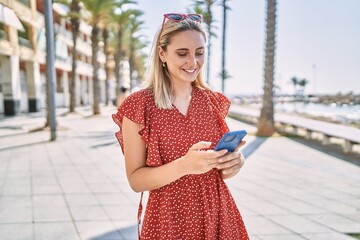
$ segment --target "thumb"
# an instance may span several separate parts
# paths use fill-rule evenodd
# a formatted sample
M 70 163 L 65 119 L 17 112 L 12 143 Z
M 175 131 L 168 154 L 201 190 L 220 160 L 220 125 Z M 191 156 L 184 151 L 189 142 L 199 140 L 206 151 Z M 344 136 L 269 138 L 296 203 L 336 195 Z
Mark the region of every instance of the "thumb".
M 211 146 L 212 142 L 200 141 L 202 142 L 199 142 L 193 145 L 190 149 L 191 150 L 200 150 L 205 148 L 209 148 Z
M 239 145 L 238 145 L 234 151 L 239 151 L 242 146 L 246 144 L 246 141 L 242 140 Z

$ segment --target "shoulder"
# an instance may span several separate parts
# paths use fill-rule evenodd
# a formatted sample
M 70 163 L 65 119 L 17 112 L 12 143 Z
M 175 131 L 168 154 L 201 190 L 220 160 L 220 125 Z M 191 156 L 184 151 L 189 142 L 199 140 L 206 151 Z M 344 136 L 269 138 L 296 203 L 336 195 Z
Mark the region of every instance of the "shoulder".
M 127 106 L 135 104 L 138 105 L 147 104 L 145 103 L 150 103 L 153 98 L 152 91 L 148 89 L 142 89 L 132 93 L 128 96 L 127 96 L 122 104 L 123 105 Z
M 139 114 L 144 111 L 148 109 L 149 109 L 150 106 L 154 104 L 153 98 L 152 95 L 152 91 L 148 89 L 142 89 L 132 93 L 128 96 L 125 99 L 121 104 L 118 109 L 122 112 L 130 112 Z
M 204 95 L 208 96 L 210 99 L 210 100 L 222 102 L 227 103 L 228 103 L 229 105 L 230 101 L 227 96 L 226 96 L 220 92 L 214 90 L 201 88 L 198 88 L 199 92 L 200 92 Z
M 125 100 L 138 100 L 152 98 L 152 91 L 148 89 L 143 89 L 136 91 L 130 94 Z
M 223 117 L 225 117 L 227 114 L 229 110 L 231 103 L 231 101 L 223 94 L 219 92 L 212 90 L 208 89 L 198 88 L 198 91 L 203 95 L 209 106 L 210 106 Z

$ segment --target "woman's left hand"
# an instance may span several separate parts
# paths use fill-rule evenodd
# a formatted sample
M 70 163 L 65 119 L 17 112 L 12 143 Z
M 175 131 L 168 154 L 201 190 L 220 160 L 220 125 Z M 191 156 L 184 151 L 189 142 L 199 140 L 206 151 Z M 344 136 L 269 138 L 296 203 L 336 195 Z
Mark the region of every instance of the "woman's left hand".
M 224 180 L 225 179 L 229 178 L 235 175 L 239 172 L 245 161 L 244 157 L 240 150 L 241 146 L 242 146 L 247 142 L 243 141 L 242 141 L 233 152 L 231 152 L 217 159 L 219 164 L 216 168 L 219 169 L 220 172 Z

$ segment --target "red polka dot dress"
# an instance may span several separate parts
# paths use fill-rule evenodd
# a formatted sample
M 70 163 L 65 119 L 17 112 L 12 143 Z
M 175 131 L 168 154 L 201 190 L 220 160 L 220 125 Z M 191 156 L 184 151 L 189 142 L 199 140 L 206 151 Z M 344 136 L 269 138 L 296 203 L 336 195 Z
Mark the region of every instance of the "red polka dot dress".
M 161 188 L 150 191 L 143 222 L 140 239 L 149 240 L 236 240 L 249 239 L 242 218 L 232 197 L 218 170 L 214 169 L 206 173 L 197 175 L 187 175 Z M 142 127 L 139 133 L 147 146 L 147 157 L 146 164 L 151 167 L 161 166 L 184 156 L 192 145 L 201 141 L 209 141 L 213 143 L 211 149 L 228 130 L 225 120 L 230 104 L 229 100 L 222 94 L 194 87 L 192 92 L 192 96 L 187 114 L 183 115 L 174 105 L 172 109 L 160 109 L 156 107 L 151 90 L 145 89 L 134 93 L 128 97 L 119 108 L 117 113 L 113 115 L 113 119 L 120 127 L 120 131 L 115 134 L 123 150 L 123 143 L 121 127 L 124 116 L 141 125 Z

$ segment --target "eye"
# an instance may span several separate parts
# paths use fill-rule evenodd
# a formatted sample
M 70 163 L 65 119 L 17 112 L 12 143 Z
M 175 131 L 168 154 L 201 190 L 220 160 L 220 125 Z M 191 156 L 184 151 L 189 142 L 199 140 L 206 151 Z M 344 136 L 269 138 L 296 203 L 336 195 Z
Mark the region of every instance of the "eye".
M 200 56 L 204 55 L 204 52 L 202 51 L 200 52 L 196 52 L 196 54 L 195 52 L 196 56 Z
M 178 56 L 183 57 L 187 56 L 187 52 L 177 52 Z

